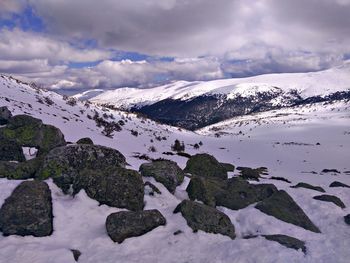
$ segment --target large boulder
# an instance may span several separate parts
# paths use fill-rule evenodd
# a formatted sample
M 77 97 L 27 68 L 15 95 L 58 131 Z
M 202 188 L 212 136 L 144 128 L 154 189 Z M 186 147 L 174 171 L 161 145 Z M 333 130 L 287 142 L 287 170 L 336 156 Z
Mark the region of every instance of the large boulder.
M 264 238 L 270 241 L 274 241 L 277 242 L 283 246 L 285 246 L 285 247 L 297 250 L 302 250 L 302 252 L 306 253 L 306 249 L 305 242 L 300 240 L 296 238 L 285 235 L 278 234 L 276 235 L 263 235 Z
M 144 211 L 140 211 L 136 212 L 128 211 L 117 212 L 109 215 L 106 220 L 106 229 L 109 236 L 114 242 L 122 243 L 127 238 L 140 236 L 158 227 L 166 224 L 166 220 L 161 213 L 157 210 L 148 210 Z
M 29 147 L 33 147 L 38 148 L 38 155 L 44 154 L 56 147 L 66 145 L 66 142 L 62 133 L 59 129 L 53 126 L 43 124 L 41 120 L 25 115 L 18 115 L 11 118 L 7 126 L 0 129 L 0 136 L 11 140 L 15 140 L 19 145 Z
M 331 195 L 320 195 L 318 196 L 314 196 L 313 199 L 321 201 L 330 202 L 331 202 L 343 209 L 346 207 L 344 203 L 341 200 L 341 199 L 335 196 Z
M 22 147 L 14 140 L 10 140 L 5 138 L 1 138 L 1 134 L 0 137 L 0 161 L 16 161 L 21 162 L 25 161 L 25 157 L 23 153 Z
M 142 176 L 155 178 L 156 181 L 162 183 L 171 193 L 175 192 L 176 187 L 182 183 L 184 179 L 184 173 L 182 169 L 178 166 L 176 162 L 168 160 L 156 160 L 151 163 L 145 163 L 141 165 L 139 170 Z
M 11 112 L 9 110 L 6 106 L 2 106 L 1 108 L 0 106 L 0 125 L 2 125 L 7 124 L 10 119 L 12 116 Z
M 304 212 L 287 193 L 283 190 L 278 190 L 280 191 L 275 192 L 268 198 L 258 203 L 255 207 L 262 212 L 269 215 L 281 220 L 301 227 L 307 230 L 314 231 L 312 232 L 320 233 L 320 231 L 308 217 Z
M 341 182 L 337 181 L 332 182 L 329 186 L 330 187 L 334 187 L 332 188 L 336 187 L 339 187 L 350 188 L 350 186 Z
M 102 204 L 105 204 L 113 207 L 126 208 L 130 210 L 142 210 L 144 206 L 144 184 L 141 175 L 135 171 L 118 167 L 114 167 L 101 170 L 95 170 L 85 169 L 80 172 L 78 176 L 74 178 L 72 186 L 73 190 L 73 194 L 77 194 L 83 188 L 89 197 L 96 200 Z M 58 181 L 63 177 L 57 177 L 53 180 L 58 186 L 62 187 L 61 181 Z M 63 188 L 66 189 L 66 185 L 63 183 Z
M 60 186 L 65 193 L 67 193 L 71 184 L 73 184 L 74 178 L 78 175 L 80 171 L 85 169 L 98 170 L 111 166 L 120 167 L 125 167 L 126 163 L 125 157 L 118 151 L 114 149 L 102 146 L 83 144 L 77 145 L 69 145 L 56 148 L 50 151 L 46 157 L 45 157 L 43 165 L 37 175 L 41 179 L 46 179 L 50 177 L 57 178 L 56 182 L 60 181 Z
M 202 204 L 188 200 L 184 200 L 178 205 L 174 211 L 175 213 L 181 212 L 182 216 L 186 219 L 188 225 L 192 228 L 194 232 L 201 230 L 208 233 L 220 234 L 228 236 L 232 239 L 236 238 L 235 237 L 235 229 L 228 216 L 216 209 L 212 207 Z
M 208 154 L 197 154 L 193 156 L 188 160 L 185 168 L 184 171 L 193 175 L 195 175 L 208 178 L 212 178 L 227 179 L 227 169 L 225 165 L 223 165 L 219 162 L 212 156 Z
M 41 166 L 42 164 L 43 159 L 42 157 L 38 157 L 27 161 L 18 163 L 12 162 L 0 161 L 0 178 L 5 177 L 8 179 L 23 180 L 25 179 L 34 178 L 37 172 Z
M 211 178 L 203 178 L 195 175 L 191 180 L 186 190 L 191 200 L 199 200 L 210 206 L 224 206 L 231 209 L 236 210 L 244 208 L 252 204 L 267 198 L 271 196 L 277 189 L 273 184 L 250 184 L 246 181 L 240 178 L 231 178 L 227 180 L 219 180 Z
M 12 235 L 18 235 L 23 236 L 32 235 L 37 237 L 48 236 L 53 232 L 53 220 L 52 207 L 51 192 L 48 186 L 45 182 L 35 181 L 25 181 L 15 188 L 11 196 L 7 198 L 0 210 L 0 230 L 5 236 Z

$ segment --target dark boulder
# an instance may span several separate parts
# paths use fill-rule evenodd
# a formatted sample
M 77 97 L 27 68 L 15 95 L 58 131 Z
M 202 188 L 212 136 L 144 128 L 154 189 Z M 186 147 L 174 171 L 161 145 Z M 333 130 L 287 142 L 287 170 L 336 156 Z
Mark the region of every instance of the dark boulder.
M 10 112 L 6 106 L 2 106 L 1 108 L 0 106 L 0 125 L 2 125 L 7 124 L 10 119 L 12 116 L 11 112 Z
M 12 162 L 0 161 L 0 178 L 5 177 L 8 179 L 21 180 L 27 179 L 35 177 L 37 172 L 41 166 L 42 164 L 43 159 L 42 157 L 38 157 L 24 162 L 18 163 Z
M 184 173 L 182 169 L 176 164 L 178 163 L 168 160 L 156 160 L 150 163 L 145 163 L 141 165 L 139 170 L 142 176 L 155 178 L 156 181 L 163 184 L 169 191 L 169 192 L 174 193 L 176 189 L 176 187 L 182 183 L 184 179 Z
M 350 225 L 350 214 L 349 214 L 345 216 L 344 215 L 344 220 L 346 224 Z
M 306 253 L 306 249 L 305 242 L 300 240 L 296 238 L 285 235 L 281 235 L 279 234 L 277 235 L 263 235 L 263 237 L 270 241 L 274 241 L 277 242 L 283 246 L 297 250 L 302 250 L 302 252 Z
M 193 175 L 195 175 L 208 178 L 213 178 L 211 177 L 222 179 L 227 179 L 227 169 L 212 156 L 208 154 L 197 154 L 193 156 L 188 160 L 185 168 L 184 171 Z
M 314 196 L 313 199 L 321 201 L 330 202 L 331 202 L 343 209 L 344 208 L 346 207 L 344 203 L 337 197 L 332 195 L 321 195 L 317 196 Z
M 224 206 L 231 209 L 236 210 L 244 208 L 252 204 L 267 198 L 277 191 L 277 188 L 271 184 L 250 184 L 246 181 L 240 178 L 231 178 L 227 180 L 208 179 L 195 176 L 191 180 L 186 190 L 191 200 L 199 200 L 210 206 Z
M 262 175 L 268 175 L 268 171 L 266 167 L 255 168 L 245 167 L 237 167 L 237 170 L 240 171 L 240 177 L 241 177 L 247 180 L 254 180 L 259 181 L 259 179 L 261 176 Z
M 0 161 L 16 161 L 21 162 L 25 161 L 25 157 L 23 153 L 22 147 L 14 140 L 10 140 L 6 138 L 1 138 L 1 134 L 0 137 Z
M 15 188 L 11 196 L 7 198 L 0 210 L 0 230 L 5 236 L 12 235 L 18 235 L 23 236 L 32 235 L 37 237 L 48 236 L 53 232 L 53 220 L 52 207 L 51 192 L 48 186 L 45 182 L 35 181 L 25 181 Z
M 166 220 L 161 213 L 157 210 L 147 210 L 145 211 L 141 211 L 135 212 L 129 211 L 125 211 L 113 213 L 108 216 L 106 220 L 106 229 L 109 236 L 114 242 L 122 243 L 127 238 L 140 236 L 158 227 L 166 224 Z
M 79 139 L 76 143 L 79 144 L 88 144 L 92 145 L 94 144 L 91 138 L 86 137 L 84 138 Z
M 228 172 L 234 172 L 235 168 L 235 166 L 229 163 L 221 163 L 221 167 L 222 165 L 226 170 Z
M 73 182 L 74 178 L 78 175 L 81 170 L 86 169 L 97 170 L 112 166 L 119 167 L 125 167 L 126 163 L 125 157 L 118 151 L 114 149 L 102 146 L 83 144 L 77 145 L 69 145 L 52 149 L 44 159 L 43 167 L 40 170 L 37 175 L 39 179 L 46 179 L 50 177 L 59 179 L 55 180 L 62 182 L 59 186 L 66 194 L 68 191 L 70 186 Z
M 7 126 L 0 129 L 0 137 L 6 138 L 10 140 L 15 140 L 19 145 L 29 147 L 33 147 L 38 148 L 38 155 L 44 154 L 56 147 L 66 145 L 66 142 L 62 133 L 59 129 L 53 126 L 43 124 L 41 120 L 25 115 L 18 115 L 11 118 Z
M 124 168 L 114 167 L 101 170 L 92 170 L 86 169 L 80 172 L 78 176 L 74 178 L 72 187 L 73 189 L 73 195 L 77 194 L 82 189 L 84 189 L 89 197 L 96 200 L 102 204 L 105 204 L 113 207 L 126 208 L 130 210 L 142 210 L 144 206 L 143 197 L 144 199 L 144 187 L 142 178 L 138 172 Z M 58 177 L 53 180 L 58 186 L 62 186 L 61 181 L 57 181 L 63 177 Z M 66 189 L 66 185 L 62 188 Z
M 318 186 L 314 186 L 307 183 L 301 182 L 296 185 L 294 186 L 291 186 L 291 188 L 304 188 L 316 191 L 323 192 L 324 194 L 325 190 L 322 187 Z
M 350 188 L 350 186 L 346 184 L 336 181 L 332 182 L 329 186 L 330 187 L 339 187 Z
M 71 249 L 71 251 L 73 254 L 74 259 L 77 263 L 78 262 L 80 255 L 81 257 L 81 252 L 80 251 L 75 249 Z
M 314 231 L 312 232 L 320 233 L 320 230 L 313 223 L 304 212 L 287 193 L 283 190 L 278 190 L 280 191 L 275 192 L 268 198 L 258 203 L 255 207 L 262 212 L 269 215 L 281 220 L 301 227 L 307 230 Z
M 235 229 L 228 216 L 216 209 L 212 207 L 202 204 L 188 200 L 184 200 L 178 205 L 174 211 L 175 213 L 181 212 L 182 216 L 186 219 L 188 225 L 192 228 L 194 232 L 201 230 L 208 233 L 220 234 L 228 236 L 232 239 L 236 238 L 235 237 Z

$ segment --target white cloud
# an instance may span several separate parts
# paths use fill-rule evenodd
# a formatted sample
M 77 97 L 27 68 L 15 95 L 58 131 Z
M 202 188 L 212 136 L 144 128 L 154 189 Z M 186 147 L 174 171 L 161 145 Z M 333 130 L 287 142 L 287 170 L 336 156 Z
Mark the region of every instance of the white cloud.
M 0 32 L 0 59 L 5 60 L 21 60 L 44 59 L 54 62 L 64 61 L 65 62 L 69 61 L 76 62 L 87 62 L 106 59 L 111 56 L 110 52 L 99 50 L 79 49 L 73 47 L 66 42 L 56 40 L 51 37 L 42 34 L 31 32 L 27 32 L 17 29 L 12 30 L 6 29 L 2 29 Z

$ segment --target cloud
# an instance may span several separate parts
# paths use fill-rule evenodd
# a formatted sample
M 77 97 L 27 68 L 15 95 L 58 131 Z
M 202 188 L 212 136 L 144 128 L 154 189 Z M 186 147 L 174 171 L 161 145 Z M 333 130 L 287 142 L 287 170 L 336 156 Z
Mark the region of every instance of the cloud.
M 52 62 L 56 63 L 61 61 L 66 62 L 70 61 L 73 62 L 87 62 L 107 59 L 111 56 L 110 52 L 94 49 L 81 49 L 73 47 L 67 42 L 56 40 L 53 38 L 39 33 L 27 32 L 17 29 L 10 30 L 8 29 L 2 29 L 0 32 L 0 59 L 5 60 L 22 60 L 43 59 L 47 59 Z
M 13 13 L 18 13 L 22 11 L 25 6 L 25 0 L 1 0 L 0 3 L 0 18 L 3 17 L 8 18 L 9 15 Z

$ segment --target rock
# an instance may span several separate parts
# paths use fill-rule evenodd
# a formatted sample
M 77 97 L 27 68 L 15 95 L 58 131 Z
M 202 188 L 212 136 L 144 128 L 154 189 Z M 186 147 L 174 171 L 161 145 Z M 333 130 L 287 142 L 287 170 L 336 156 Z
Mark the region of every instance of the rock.
M 285 183 L 290 183 L 292 182 L 287 179 L 283 177 L 279 177 L 271 176 L 273 177 L 268 178 L 272 180 L 277 180 L 287 182 Z
M 93 139 L 91 139 L 87 137 L 79 139 L 76 143 L 79 144 L 88 144 L 92 145 L 94 144 L 92 140 Z
M 80 172 L 79 175 L 75 178 L 72 186 L 73 190 L 73 195 L 77 194 L 83 188 L 89 197 L 98 201 L 99 203 L 114 207 L 124 208 L 135 211 L 143 209 L 144 205 L 143 199 L 144 197 L 144 187 L 142 178 L 138 172 L 123 168 L 114 167 L 100 170 L 92 170 L 86 169 Z M 56 181 L 57 178 L 54 178 L 54 182 L 59 185 Z
M 175 236 L 183 233 L 183 231 L 182 230 L 178 230 L 174 232 L 173 235 L 175 235 Z
M 74 259 L 77 263 L 78 262 L 80 255 L 81 257 L 81 252 L 80 251 L 75 249 L 71 249 L 71 251 L 73 254 Z
M 191 200 L 199 200 L 210 206 L 224 206 L 231 209 L 236 210 L 244 208 L 252 204 L 262 200 L 272 195 L 277 189 L 273 184 L 260 184 L 258 185 L 250 184 L 246 181 L 240 178 L 231 178 L 227 180 L 208 179 L 196 176 L 191 179 L 191 180 L 186 190 Z
M 176 189 L 176 187 L 182 183 L 184 179 L 184 173 L 180 167 L 175 162 L 168 160 L 156 160 L 150 163 L 145 163 L 141 165 L 139 170 L 142 176 L 155 178 L 156 181 L 163 184 L 169 191 L 169 192 L 174 193 Z
M 193 175 L 210 178 L 212 177 L 222 179 L 227 179 L 227 171 L 225 167 L 220 163 L 212 156 L 208 154 L 197 154 L 193 156 L 188 160 L 185 168 L 184 171 Z
M 0 210 L 0 230 L 5 236 L 12 235 L 18 235 L 23 236 L 32 235 L 38 237 L 48 236 L 52 234 L 53 230 L 53 220 L 52 207 L 51 192 L 48 186 L 45 182 L 35 181 L 25 181 L 18 185 L 13 192 L 10 197 L 7 198 Z
M 149 195 L 154 195 L 154 193 L 161 194 L 162 194 L 160 190 L 153 184 L 149 182 L 145 182 L 144 184 L 145 188 L 145 193 L 146 191 L 146 187 L 149 187 L 150 188 Z
M 223 166 L 226 170 L 228 172 L 234 172 L 235 168 L 235 166 L 229 163 L 220 163 L 222 167 Z
M 240 176 L 245 179 L 248 180 L 254 180 L 259 181 L 260 175 L 268 175 L 267 168 L 265 167 L 255 168 L 255 169 L 248 167 L 237 167 L 237 171 L 238 169 L 240 172 Z
M 2 106 L 1 108 L 0 106 L 0 125 L 4 125 L 8 123 L 8 122 L 12 116 L 11 112 L 10 112 L 6 106 Z
M 264 235 L 262 236 L 268 240 L 273 241 L 280 243 L 283 246 L 297 250 L 301 249 L 302 251 L 302 252 L 306 253 L 306 249 L 305 242 L 295 238 L 286 235 L 282 235 L 278 234 L 279 235 Z
M 349 214 L 345 216 L 344 215 L 344 220 L 346 224 L 350 225 L 350 214 Z
M 24 162 L 18 163 L 2 161 L 0 161 L 0 178 L 4 177 L 8 179 L 21 180 L 32 178 L 34 178 L 37 172 L 41 166 L 42 164 L 43 159 L 42 157 L 38 157 Z
M 344 203 L 337 197 L 332 195 L 321 195 L 317 196 L 314 196 L 313 199 L 327 202 L 331 202 L 338 206 L 342 208 L 342 209 L 346 207 Z
M 0 136 L 0 161 L 16 161 L 21 162 L 25 161 L 25 157 L 23 153 L 22 147 L 14 140 L 10 140 L 6 138 L 1 138 Z
M 330 187 L 341 187 L 350 188 L 350 186 L 346 184 L 336 181 L 332 182 L 329 186 Z
M 340 172 L 336 169 L 324 169 L 320 172 L 323 173 L 327 173 L 340 174 Z
M 81 170 L 86 169 L 97 170 L 112 166 L 119 167 L 125 167 L 126 163 L 125 157 L 118 151 L 114 149 L 102 146 L 84 144 L 70 145 L 56 148 L 50 151 L 48 155 L 44 159 L 43 167 L 38 172 L 37 177 L 41 179 L 46 179 L 50 177 L 55 178 L 54 180 L 63 191 L 64 193 L 68 193 L 70 187 L 73 183 L 74 179 L 79 173 Z
M 106 226 L 107 232 L 110 238 L 115 242 L 121 243 L 127 238 L 140 236 L 158 227 L 166 224 L 166 220 L 161 213 L 157 210 L 148 210 L 144 211 L 140 211 L 136 212 L 129 211 L 125 211 L 113 213 L 108 216 L 106 222 Z
M 184 200 L 178 205 L 174 211 L 175 213 L 181 212 L 182 216 L 186 219 L 188 225 L 192 228 L 194 232 L 201 230 L 208 233 L 220 234 L 228 236 L 232 239 L 236 238 L 235 237 L 235 229 L 228 216 L 216 209 L 212 207 L 202 204 L 188 200 Z
M 25 115 L 18 115 L 11 118 L 7 126 L 0 129 L 0 137 L 6 138 L 10 140 L 15 140 L 19 145 L 27 147 L 33 147 L 38 148 L 38 155 L 44 154 L 56 147 L 66 145 L 66 142 L 62 133 L 59 129 L 53 126 L 43 124 L 41 120 Z
M 280 191 L 275 192 L 268 198 L 258 203 L 255 207 L 262 212 L 269 215 L 281 220 L 301 227 L 307 230 L 314 231 L 312 232 L 320 233 L 320 231 L 307 216 L 304 212 L 287 193 L 283 190 L 278 190 Z
M 321 192 L 325 192 L 325 191 L 322 187 L 318 186 L 315 186 L 302 182 L 298 183 L 297 185 L 293 186 L 290 187 L 293 188 L 304 188 L 313 190 Z

